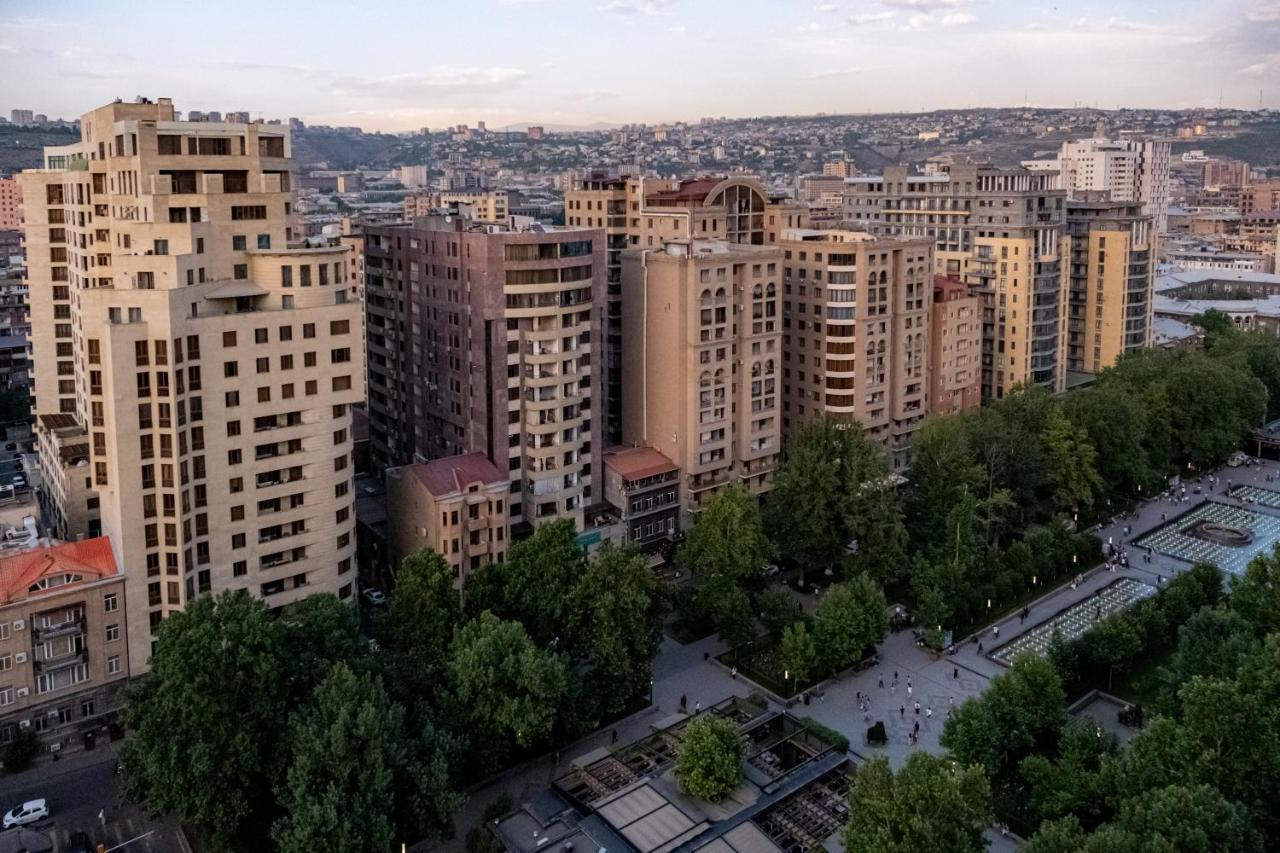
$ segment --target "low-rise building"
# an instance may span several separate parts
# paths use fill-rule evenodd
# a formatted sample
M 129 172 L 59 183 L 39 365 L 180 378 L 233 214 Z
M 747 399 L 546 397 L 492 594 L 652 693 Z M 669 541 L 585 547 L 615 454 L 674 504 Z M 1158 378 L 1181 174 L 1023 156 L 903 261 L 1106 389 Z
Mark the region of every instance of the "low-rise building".
M 440 553 L 451 566 L 454 577 L 459 584 L 472 572 L 487 564 L 505 562 L 509 536 L 506 504 L 510 491 L 509 477 L 478 451 L 389 469 L 386 473 L 388 524 L 395 563 L 427 547 Z
M 0 556 L 0 742 L 12 739 L 21 729 L 33 728 L 46 749 L 55 750 L 90 741 L 113 717 L 119 705 L 119 692 L 129 674 L 124 580 L 115 561 L 109 539 L 100 537 L 78 542 L 43 545 Z
M 680 472 L 678 467 L 662 453 L 647 447 L 618 447 L 605 450 L 605 500 L 615 508 L 622 524 L 624 541 L 651 552 L 673 540 L 680 527 Z

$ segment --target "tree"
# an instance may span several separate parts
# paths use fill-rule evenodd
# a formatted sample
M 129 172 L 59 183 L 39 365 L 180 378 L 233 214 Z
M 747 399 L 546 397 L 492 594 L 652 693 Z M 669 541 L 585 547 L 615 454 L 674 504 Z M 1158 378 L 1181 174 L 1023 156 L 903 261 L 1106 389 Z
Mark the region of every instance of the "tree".
M 1016 660 L 1007 672 L 994 678 L 984 693 L 956 708 L 947 719 L 940 741 L 961 763 L 982 765 L 990 775 L 999 775 L 1033 752 L 1052 752 L 1066 719 L 1065 695 L 1057 672 L 1049 661 L 1035 655 L 1023 655 Z
M 570 595 L 567 647 L 591 665 L 591 693 L 599 699 L 605 712 L 617 713 L 649 687 L 651 666 L 661 641 L 661 604 L 652 575 L 642 554 L 631 548 L 620 548 L 607 541 L 593 556 L 581 577 L 576 580 Z
M 820 599 L 814 613 L 814 626 L 815 640 L 824 666 L 831 670 L 839 670 L 862 660 L 865 650 L 881 641 L 888 629 L 887 605 L 882 589 L 864 573 L 847 582 L 832 585 Z
M 1142 649 L 1143 639 L 1134 621 L 1128 614 L 1120 613 L 1104 619 L 1089 630 L 1082 639 L 1081 643 L 1087 656 L 1101 666 L 1107 666 L 1108 690 L 1112 683 L 1112 675 L 1115 669 L 1125 669 L 1133 662 Z
M 1053 758 L 1039 754 L 1029 755 L 1019 763 L 1019 772 L 1030 788 L 1030 802 L 1039 820 L 1046 820 L 1070 815 L 1081 818 L 1088 827 L 1097 826 L 1107 815 L 1105 808 L 1108 788 L 1102 769 L 1104 761 L 1116 755 L 1119 749 L 1115 737 L 1100 735 L 1096 724 L 1089 719 L 1073 719 L 1064 727 L 1057 756 Z
M 511 744 L 524 748 L 545 742 L 555 726 L 558 707 L 568 691 L 570 678 L 566 656 L 538 649 L 520 623 L 502 620 L 490 612 L 486 612 L 456 630 L 453 646 L 452 673 L 458 697 L 469 718 L 472 749 L 488 750 L 499 756 Z
M 1158 483 L 1159 472 L 1148 455 L 1145 437 L 1152 424 L 1152 414 L 1144 405 L 1140 397 L 1113 383 L 1075 391 L 1063 398 L 1063 410 L 1072 423 L 1082 430 L 1095 451 L 1095 462 L 1102 492 L 1095 492 L 1099 497 L 1107 493 L 1112 497 L 1133 494 L 1140 484 L 1150 489 Z
M 1254 853 L 1263 849 L 1261 838 L 1252 826 L 1246 809 L 1225 799 L 1219 792 L 1209 785 L 1170 785 L 1126 800 L 1117 821 L 1121 827 L 1142 841 L 1143 851 L 1176 851 L 1180 853 Z
M 818 653 L 813 636 L 809 632 L 805 622 L 799 621 L 784 629 L 781 636 L 780 652 L 783 665 L 797 683 L 806 682 L 813 672 L 818 660 Z
M 733 646 L 751 640 L 755 632 L 749 593 L 760 585 L 768 553 L 756 499 L 742 486 L 731 486 L 714 495 L 704 505 L 678 554 L 678 562 L 695 573 L 701 582 L 699 594 L 704 609 L 722 636 Z
M 14 735 L 3 747 L 0 756 L 5 771 L 11 773 L 18 773 L 29 768 L 40 750 L 39 738 L 31 728 L 21 728 Z
M 1231 677 L 1260 650 L 1261 645 L 1254 626 L 1235 610 L 1205 607 L 1198 611 L 1178 629 L 1178 646 L 1168 665 L 1164 680 L 1174 689 L 1197 676 Z
M 283 628 L 262 602 L 239 590 L 192 600 L 184 611 L 173 613 L 161 625 L 149 673 L 129 688 L 122 716 L 130 735 L 122 749 L 126 796 L 151 811 L 168 814 L 203 827 L 216 850 L 238 847 L 238 838 L 272 802 L 270 783 L 281 775 L 288 681 L 278 655 Z
M 1048 478 L 1053 490 L 1054 503 L 1059 511 L 1065 511 L 1091 506 L 1096 493 L 1102 489 L 1102 483 L 1096 471 L 1096 453 L 1084 429 L 1072 423 L 1057 405 L 1049 409 L 1043 436 Z
M 850 796 L 850 817 L 842 833 L 844 848 L 851 853 L 912 853 L 916 851 L 947 851 L 951 853 L 978 853 L 987 849 L 983 833 L 992 820 L 991 797 L 988 782 L 980 768 L 961 766 L 947 759 L 922 752 L 913 752 L 895 777 L 885 757 L 877 757 L 858 766 Z
M 500 618 L 518 620 L 537 644 L 545 646 L 567 640 L 562 635 L 571 618 L 570 608 L 573 587 L 587 571 L 587 553 L 577 539 L 577 531 L 572 519 L 564 518 L 540 524 L 530 537 L 514 543 L 510 548 L 506 562 L 489 567 L 501 580 L 502 603 L 489 606 Z M 477 612 L 473 606 L 469 606 L 469 612 Z
M 862 434 L 862 430 L 841 430 L 832 418 L 820 417 L 806 423 L 785 444 L 770 496 L 766 518 L 771 536 L 779 545 L 782 555 L 800 566 L 802 571 L 832 568 L 843 556 L 848 539 L 848 495 L 841 464 L 835 463 L 848 449 L 850 433 Z
M 690 796 L 714 802 L 721 800 L 735 789 L 741 782 L 744 746 L 736 724 L 727 718 L 712 716 L 700 716 L 688 724 L 678 748 L 674 774 L 681 791 Z
M 911 474 L 907 488 L 907 516 L 913 542 L 925 549 L 931 548 L 938 537 L 937 520 L 945 517 L 963 492 L 977 493 L 984 479 L 984 471 L 975 460 L 970 443 L 969 427 L 971 417 L 963 415 L 948 415 L 927 419 L 913 441 Z
M 280 799 L 285 814 L 274 823 L 272 835 L 282 853 L 305 853 L 320 849 L 381 853 L 389 847 L 395 831 L 392 820 L 395 767 L 404 761 L 403 710 L 389 700 L 376 676 L 357 677 L 347 665 L 339 662 L 317 688 L 311 702 L 290 718 L 289 745 L 292 760 Z
M 1231 609 L 1238 613 L 1261 634 L 1280 630 L 1280 545 L 1276 545 L 1271 555 L 1259 554 L 1248 563 L 1244 575 L 1233 579 L 1231 587 Z
M 767 633 L 773 636 L 777 636 L 796 619 L 801 610 L 798 600 L 783 585 L 770 585 L 755 596 L 755 608 L 759 616 L 759 621 Z
M 386 611 L 375 624 L 387 684 L 392 693 L 410 712 L 411 726 L 421 725 L 419 717 L 430 709 L 440 709 L 449 705 L 448 691 L 441 688 L 447 686 L 453 635 L 461 620 L 461 608 L 449 565 L 441 555 L 428 549 L 407 557 L 400 565 Z
M 307 597 L 285 607 L 281 615 L 282 643 L 278 656 L 290 675 L 289 701 L 292 707 L 304 703 L 335 663 L 344 662 L 358 669 L 372 667 L 372 663 L 366 660 L 367 646 L 360 636 L 358 620 L 353 606 L 331 594 L 315 594 Z

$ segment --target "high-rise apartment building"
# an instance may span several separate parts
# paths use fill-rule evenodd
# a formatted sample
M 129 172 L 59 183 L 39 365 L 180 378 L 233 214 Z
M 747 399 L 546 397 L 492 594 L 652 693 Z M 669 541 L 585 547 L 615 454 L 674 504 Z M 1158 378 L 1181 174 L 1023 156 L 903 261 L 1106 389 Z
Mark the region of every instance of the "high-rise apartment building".
M 928 175 L 911 174 L 906 167 L 888 167 L 882 176 L 863 176 L 846 179 L 845 224 L 877 234 L 929 238 L 935 242 L 934 273 L 958 278 L 973 286 L 983 299 L 982 399 L 1001 398 L 1019 383 L 1033 383 L 1059 390 L 1066 379 L 1059 354 L 1061 313 L 1065 284 L 1059 244 L 1065 221 L 1065 191 L 1056 188 L 1056 174 L 1022 169 L 1000 169 L 969 164 L 949 164 Z
M 605 436 L 611 445 L 620 442 L 622 434 L 622 365 L 624 346 L 621 317 L 623 296 L 620 253 L 625 247 L 661 247 L 666 241 L 713 240 L 759 245 L 776 241 L 782 229 L 808 225 L 808 208 L 792 201 L 770 196 L 754 178 L 704 178 L 683 181 L 650 179 L 594 173 L 582 178 L 565 195 L 565 217 L 568 226 L 604 228 L 608 245 L 606 337 Z
M 832 230 L 785 229 L 776 245 L 783 251 L 782 426 L 785 435 L 822 413 L 860 424 L 867 434 L 883 443 L 895 467 L 905 467 L 910 444 L 928 409 L 929 322 L 933 274 L 932 240 L 878 239 L 864 232 Z
M 712 494 L 737 481 L 757 494 L 769 489 L 781 439 L 781 391 L 782 351 L 781 290 L 782 251 L 778 247 L 693 238 L 685 242 L 670 240 L 655 248 L 639 247 L 622 251 L 623 337 L 627 343 L 623 369 L 623 439 L 626 444 L 653 447 L 672 461 L 686 476 L 682 495 L 687 512 L 696 512 Z
M 22 173 L 35 365 L 35 398 L 44 502 L 84 501 L 84 506 L 61 506 L 57 517 L 71 536 L 96 517 L 125 576 L 130 667 L 144 670 L 161 620 L 200 593 L 243 587 L 275 608 L 321 590 L 349 598 L 355 586 L 351 406 L 363 399 L 364 354 L 360 344 L 361 307 L 350 286 L 343 247 L 293 248 L 290 137 L 284 126 L 177 122 L 170 100 L 107 104 L 83 117 L 81 142 L 45 151 L 46 168 Z
M 26 109 L 12 109 L 10 115 L 10 120 L 12 124 L 22 127 L 32 126 L 34 123 L 34 114 L 32 110 Z
M 1156 252 L 1152 219 L 1139 203 L 1107 201 L 1104 194 L 1100 200 L 1068 201 L 1063 255 L 1068 263 L 1068 293 L 1063 334 L 1066 370 L 1093 374 L 1113 365 L 1118 357 L 1153 345 L 1153 294 Z
M 17 231 L 21 226 L 21 207 L 22 199 L 21 188 L 16 176 L 0 176 L 0 231 Z
M 504 190 L 419 191 L 407 194 L 403 200 L 404 218 L 410 220 L 417 216 L 426 216 L 443 208 L 468 206 L 463 213 L 474 221 L 493 224 L 506 224 L 510 212 L 508 192 Z
M 954 414 L 981 406 L 982 299 L 965 282 L 943 276 L 935 276 L 933 284 L 933 304 L 930 319 L 929 414 Z
M 1206 160 L 1201 168 L 1201 183 L 1204 188 L 1243 187 L 1249 185 L 1251 172 L 1250 165 L 1246 162 L 1230 158 L 1222 158 L 1214 157 Z
M 456 216 L 436 215 L 405 224 L 369 226 L 365 231 L 365 252 L 371 453 L 378 469 L 479 451 L 509 474 L 508 514 L 516 536 L 544 519 L 570 517 L 582 528 L 584 508 L 603 499 L 598 482 L 603 448 L 599 351 L 604 311 L 605 236 L 600 229 L 500 228 Z
M 1242 189 L 1240 205 L 1242 215 L 1247 216 L 1256 212 L 1280 210 L 1280 181 L 1274 181 L 1247 186 Z
M 1158 231 L 1165 231 L 1167 224 L 1171 146 L 1168 141 L 1131 139 L 1110 140 L 1098 137 L 1064 143 L 1057 157 L 1052 159 L 1025 161 L 1023 166 L 1039 171 L 1055 171 L 1059 173 L 1059 186 L 1067 191 L 1070 198 L 1084 198 L 1091 194 L 1106 192 L 1112 201 L 1140 202 L 1145 213 L 1152 217 Z

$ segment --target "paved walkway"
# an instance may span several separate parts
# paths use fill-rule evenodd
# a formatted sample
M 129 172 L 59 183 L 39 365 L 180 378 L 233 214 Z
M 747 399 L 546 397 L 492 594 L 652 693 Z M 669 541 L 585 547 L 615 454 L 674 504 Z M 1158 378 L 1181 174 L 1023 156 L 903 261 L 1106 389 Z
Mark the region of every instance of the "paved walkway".
M 1006 667 L 989 657 L 990 651 L 1034 629 L 1068 607 L 1094 598 L 1098 591 L 1126 577 L 1154 586 L 1189 568 L 1188 563 L 1157 553 L 1148 564 L 1137 549 L 1127 544 L 1162 524 L 1161 513 L 1169 518 L 1191 509 L 1209 496 L 1207 479 L 1187 481 L 1187 502 L 1161 498 L 1143 505 L 1127 519 L 1116 519 L 1094 531 L 1102 543 L 1129 548 L 1130 565 L 1127 569 L 1088 568 L 1078 583 L 1064 582 L 1029 604 L 1025 620 L 1017 613 L 1002 618 L 977 633 L 984 651 L 978 652 L 978 643 L 964 637 L 952 655 L 936 655 L 915 645 L 911 631 L 890 634 L 880 648 L 881 665 L 822 687 L 823 696 L 792 707 L 793 714 L 810 717 L 846 735 L 859 760 L 883 753 L 894 767 L 900 767 L 915 749 L 941 753 L 938 743 L 949 709 L 982 692 L 991 678 L 1004 672 Z M 485 806 L 504 791 L 516 802 L 527 801 L 568 769 L 573 758 L 610 743 L 614 727 L 620 744 L 645 736 L 655 723 L 677 712 L 682 694 L 690 707 L 706 707 L 734 695 L 747 696 L 755 688 L 744 678 L 733 679 L 721 666 L 706 659 L 725 650 L 718 638 L 709 638 L 683 647 L 666 637 L 654 663 L 654 706 L 616 726 L 596 732 L 562 751 L 555 766 L 551 756 L 522 765 L 474 791 L 457 818 L 458 838 L 431 848 L 453 852 L 461 849 L 466 830 L 478 824 Z M 1212 498 L 1241 507 L 1247 505 L 1224 495 L 1229 481 L 1280 489 L 1280 464 L 1266 462 L 1246 468 L 1223 468 Z M 890 738 L 885 747 L 868 747 L 865 737 L 867 727 L 883 719 Z M 987 834 L 993 851 L 1016 850 L 1017 839 L 994 830 Z M 858 710 L 858 693 L 870 697 L 869 712 Z M 1252 510 L 1280 516 L 1280 510 L 1247 503 Z M 908 736 L 919 722 L 918 742 L 910 744 Z M 1277 482 L 1265 481 L 1269 473 Z

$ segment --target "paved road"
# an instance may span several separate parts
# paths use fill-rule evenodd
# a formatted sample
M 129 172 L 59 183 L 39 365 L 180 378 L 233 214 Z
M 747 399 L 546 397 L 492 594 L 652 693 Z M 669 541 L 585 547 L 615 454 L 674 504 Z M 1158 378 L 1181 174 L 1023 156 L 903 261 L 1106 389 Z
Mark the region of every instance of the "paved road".
M 76 831 L 86 832 L 93 843 L 105 843 L 109 849 L 118 849 L 125 853 L 176 853 L 183 850 L 174 826 L 151 821 L 135 807 L 121 804 L 119 778 L 114 772 L 115 752 L 108 747 L 98 752 L 77 754 L 64 761 L 44 763 L 21 774 L 0 779 L 0 808 L 8 809 L 26 800 L 44 797 L 48 801 L 51 815 L 50 821 L 32 828 L 49 832 L 54 843 L 54 853 L 64 850 L 69 835 Z

